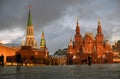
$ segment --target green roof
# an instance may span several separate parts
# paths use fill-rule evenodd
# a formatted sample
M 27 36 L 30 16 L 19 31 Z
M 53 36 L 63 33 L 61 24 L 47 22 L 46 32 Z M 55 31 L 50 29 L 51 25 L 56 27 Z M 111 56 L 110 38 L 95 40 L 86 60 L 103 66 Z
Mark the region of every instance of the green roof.
M 45 46 L 46 48 L 46 43 L 45 39 L 41 39 L 40 46 Z
M 32 18 L 30 9 L 29 8 L 28 19 L 27 26 L 31 26 L 32 24 Z

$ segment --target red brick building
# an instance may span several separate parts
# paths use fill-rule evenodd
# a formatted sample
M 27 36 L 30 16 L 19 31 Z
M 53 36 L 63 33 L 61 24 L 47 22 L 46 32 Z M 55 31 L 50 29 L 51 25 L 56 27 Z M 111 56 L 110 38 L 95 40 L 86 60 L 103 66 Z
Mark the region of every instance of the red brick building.
M 86 33 L 84 37 L 83 38 L 80 32 L 80 27 L 77 19 L 76 30 L 76 35 L 75 33 L 73 42 L 71 39 L 68 46 L 67 62 L 67 64 L 82 64 L 86 63 L 87 65 L 88 61 L 88 56 L 90 56 L 92 61 L 92 63 L 112 63 L 113 59 L 113 55 L 111 45 L 109 44 L 107 38 L 105 41 L 104 34 L 102 32 L 102 27 L 100 22 L 100 18 L 98 21 L 97 33 L 95 37 L 94 37 L 92 33 Z

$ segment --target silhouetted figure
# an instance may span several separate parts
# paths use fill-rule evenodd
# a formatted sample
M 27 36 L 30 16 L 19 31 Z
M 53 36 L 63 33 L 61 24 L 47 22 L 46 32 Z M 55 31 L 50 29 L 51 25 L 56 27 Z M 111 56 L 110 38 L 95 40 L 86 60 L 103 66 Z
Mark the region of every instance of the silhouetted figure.
M 0 57 L 0 63 L 3 67 L 4 65 L 4 56 L 2 54 Z
M 16 55 L 17 66 L 20 66 L 21 60 L 21 55 L 22 54 L 18 53 Z
M 91 59 L 93 58 L 90 56 L 88 56 L 88 65 L 91 65 L 92 63 Z

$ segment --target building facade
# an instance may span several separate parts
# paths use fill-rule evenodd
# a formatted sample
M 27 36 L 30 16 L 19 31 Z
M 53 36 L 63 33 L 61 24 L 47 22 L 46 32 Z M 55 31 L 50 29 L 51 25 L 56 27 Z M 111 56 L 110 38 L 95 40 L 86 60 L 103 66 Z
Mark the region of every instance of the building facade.
M 2 44 L 0 46 L 0 56 L 3 55 L 4 57 L 4 64 L 6 64 L 6 58 L 7 56 L 11 56 L 15 55 L 16 51 L 18 51 L 20 48 L 20 46 L 16 46 L 12 47 L 14 46 L 10 46 Z
M 113 56 L 113 62 L 116 63 L 120 63 L 120 40 L 119 40 L 116 42 L 115 43 L 112 47 L 114 55 Z
M 102 31 L 102 27 L 100 22 L 100 18 L 99 17 L 98 22 L 97 33 L 95 37 L 94 37 L 92 33 L 86 33 L 84 37 L 83 38 L 80 32 L 80 26 L 78 21 L 77 19 L 76 28 L 76 34 L 74 36 L 74 40 L 71 39 L 68 46 L 67 63 L 70 64 L 84 64 L 86 63 L 87 65 L 88 61 L 88 57 L 90 56 L 91 58 L 91 62 L 94 63 L 112 63 L 113 59 L 113 55 L 111 45 L 109 44 L 107 38 L 105 41 L 104 35 Z
M 24 63 L 31 63 L 42 64 L 46 64 L 44 62 L 49 56 L 49 52 L 46 46 L 46 42 L 44 32 L 44 30 L 41 35 L 40 46 L 41 47 L 37 48 L 37 43 L 34 36 L 34 27 L 32 23 L 32 18 L 30 9 L 29 7 L 28 18 L 27 27 L 26 32 L 27 30 L 26 34 L 26 38 L 25 41 L 22 42 L 22 44 L 21 49 L 20 49 L 17 51 L 16 52 L 13 56 L 7 56 L 7 62 L 15 62 L 16 60 L 16 58 L 15 58 L 18 53 L 21 54 L 21 59 L 22 57 L 21 62 Z

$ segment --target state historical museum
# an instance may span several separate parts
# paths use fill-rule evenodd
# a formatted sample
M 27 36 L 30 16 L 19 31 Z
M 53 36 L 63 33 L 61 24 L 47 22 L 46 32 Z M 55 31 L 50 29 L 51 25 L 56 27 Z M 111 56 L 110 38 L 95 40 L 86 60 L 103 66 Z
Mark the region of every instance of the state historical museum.
M 102 32 L 102 27 L 100 22 L 100 18 L 99 17 L 98 22 L 97 33 L 95 37 L 94 37 L 92 33 L 86 33 L 84 37 L 83 38 L 80 32 L 80 27 L 77 19 L 76 30 L 76 34 L 74 36 L 74 40 L 70 40 L 68 47 L 67 60 L 67 64 L 87 64 L 88 62 L 88 57 L 91 57 L 91 63 L 93 64 L 108 63 L 112 63 L 113 61 L 113 54 L 111 46 L 108 42 L 108 40 L 104 38 L 104 34 Z

